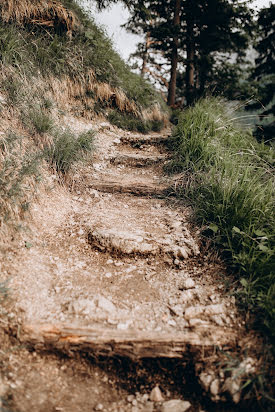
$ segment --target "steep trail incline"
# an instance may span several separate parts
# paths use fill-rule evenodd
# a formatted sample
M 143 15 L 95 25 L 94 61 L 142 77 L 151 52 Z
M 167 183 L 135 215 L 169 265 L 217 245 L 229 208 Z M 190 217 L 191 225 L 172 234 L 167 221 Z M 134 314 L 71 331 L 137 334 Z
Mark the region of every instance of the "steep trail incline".
M 4 269 L 9 276 L 15 314 L 21 318 L 20 341 L 35 349 L 52 349 L 71 354 L 76 351 L 94 356 L 122 356 L 137 361 L 144 358 L 179 358 L 196 365 L 198 375 L 205 390 L 209 390 L 212 398 L 218 400 L 221 386 L 225 382 L 206 372 L 203 360 L 209 351 L 214 354 L 217 348 L 224 349 L 235 347 L 238 337 L 243 334 L 242 321 L 237 313 L 233 298 L 224 294 L 223 286 L 219 280 L 224 269 L 220 263 L 208 258 L 200 249 L 199 231 L 191 222 L 191 210 L 181 202 L 167 195 L 174 182 L 163 174 L 162 168 L 168 157 L 163 144 L 168 137 L 168 133 L 146 137 L 121 131 L 103 123 L 98 129 L 94 159 L 90 165 L 80 166 L 75 173 L 71 191 L 54 188 L 43 195 L 32 211 L 33 221 L 23 247 L 17 252 L 12 251 Z M 67 121 L 79 132 L 92 125 L 68 117 Z M 233 395 L 231 388 L 226 389 Z

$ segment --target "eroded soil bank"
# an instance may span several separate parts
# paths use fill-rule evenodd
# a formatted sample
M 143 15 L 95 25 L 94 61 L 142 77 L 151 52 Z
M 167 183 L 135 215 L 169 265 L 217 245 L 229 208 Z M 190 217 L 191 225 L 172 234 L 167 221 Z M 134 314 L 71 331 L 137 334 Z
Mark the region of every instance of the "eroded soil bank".
M 250 374 L 256 372 L 261 360 L 255 355 L 256 337 L 247 334 L 245 324 L 235 305 L 235 299 L 226 292 L 226 270 L 211 249 L 201 243 L 200 230 L 192 223 L 192 212 L 184 203 L 173 197 L 173 186 L 177 183 L 163 174 L 163 167 L 169 156 L 165 149 L 165 142 L 169 136 L 169 131 L 144 137 L 119 130 L 106 123 L 94 124 L 68 117 L 64 122 L 78 132 L 92 128 L 97 129 L 95 153 L 89 164 L 75 169 L 68 185 L 61 186 L 56 183 L 56 176 L 50 176 L 38 202 L 34 204 L 28 226 L 19 243 L 9 244 L 1 260 L 1 280 L 8 280 L 9 296 L 2 305 L 0 362 L 1 366 L 0 394 L 3 410 L 26 411 L 148 411 L 174 412 L 178 411 L 247 410 L 247 401 L 242 402 L 241 388 Z

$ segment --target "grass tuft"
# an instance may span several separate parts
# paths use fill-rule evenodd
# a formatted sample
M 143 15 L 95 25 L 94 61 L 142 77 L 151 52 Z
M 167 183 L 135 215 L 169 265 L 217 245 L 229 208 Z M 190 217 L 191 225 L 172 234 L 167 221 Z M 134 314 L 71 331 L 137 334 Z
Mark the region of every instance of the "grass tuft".
M 38 107 L 31 107 L 24 111 L 22 116 L 23 124 L 25 124 L 30 130 L 35 132 L 39 134 L 43 134 L 49 132 L 50 132 L 54 125 L 52 117 L 45 109 L 40 106 L 36 106 Z
M 67 129 L 63 131 L 56 131 L 52 144 L 47 146 L 45 150 L 45 157 L 48 162 L 55 168 L 58 173 L 65 175 L 70 169 L 72 165 L 76 162 L 82 160 L 84 154 L 91 151 L 93 147 L 93 143 L 94 131 L 89 131 L 76 136 L 71 130 Z
M 235 269 L 239 276 L 239 286 L 238 295 L 248 308 L 255 313 L 258 323 L 275 338 L 275 293 L 274 280 L 275 250 L 274 246 L 275 234 L 274 199 L 274 153 L 273 148 L 257 143 L 249 130 L 241 129 L 234 121 L 230 119 L 231 113 L 225 109 L 226 103 L 215 99 L 204 99 L 181 114 L 171 144 L 174 156 L 168 167 L 169 172 L 185 172 L 188 182 L 177 189 L 180 196 L 188 197 L 194 206 L 198 220 L 207 226 L 206 233 L 221 247 L 224 256 Z
M 0 226 L 7 223 L 11 220 L 17 221 L 28 209 L 29 202 L 32 195 L 31 185 L 31 179 L 39 179 L 39 168 L 41 157 L 38 152 L 33 151 L 33 149 L 24 147 L 23 142 L 24 138 L 12 132 L 8 132 L 6 136 L 0 140 Z

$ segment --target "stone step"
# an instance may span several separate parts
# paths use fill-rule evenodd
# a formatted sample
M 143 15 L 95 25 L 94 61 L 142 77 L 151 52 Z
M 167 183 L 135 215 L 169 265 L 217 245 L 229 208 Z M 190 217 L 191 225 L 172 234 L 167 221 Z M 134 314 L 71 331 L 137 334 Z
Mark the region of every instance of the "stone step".
M 102 251 L 107 251 L 113 253 L 125 255 L 141 255 L 146 256 L 151 255 L 153 256 L 166 255 L 176 259 L 186 259 L 190 256 L 199 255 L 199 247 L 186 228 L 184 233 L 177 232 L 178 238 L 166 235 L 166 237 L 160 236 L 154 236 L 147 232 L 139 230 L 139 226 L 130 230 L 123 230 L 118 227 L 98 227 L 97 225 L 93 227 L 87 227 L 88 236 L 88 240 L 91 245 Z

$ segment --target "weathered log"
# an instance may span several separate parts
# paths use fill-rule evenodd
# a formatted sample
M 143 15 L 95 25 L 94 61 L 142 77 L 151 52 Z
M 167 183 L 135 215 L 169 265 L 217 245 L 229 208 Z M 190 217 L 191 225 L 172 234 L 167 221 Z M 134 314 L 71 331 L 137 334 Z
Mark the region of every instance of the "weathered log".
M 187 328 L 186 331 L 177 332 L 133 331 L 125 331 L 113 329 L 109 329 L 61 325 L 41 324 L 29 324 L 22 327 L 19 337 L 22 343 L 27 344 L 37 349 L 57 350 L 67 352 L 78 351 L 91 354 L 94 356 L 120 356 L 130 358 L 134 360 L 145 358 L 182 358 L 188 355 L 191 351 L 224 346 L 234 344 L 236 340 L 236 333 L 232 330 L 221 328 L 211 329 L 211 334 L 209 329 L 198 329 L 193 331 Z
M 114 193 L 120 193 L 131 194 L 136 196 L 145 197 L 150 197 L 165 198 L 170 192 L 169 186 L 165 186 L 160 184 L 152 185 L 154 184 L 141 184 L 135 182 L 131 184 L 122 182 L 114 181 L 89 181 L 88 188 L 97 190 L 101 192 Z
M 121 143 L 125 144 L 129 144 L 135 147 L 138 147 L 142 145 L 165 145 L 170 141 L 169 137 L 159 136 L 148 136 L 140 137 L 142 136 L 132 137 L 125 136 L 120 139 Z
M 111 163 L 116 164 L 114 165 L 121 164 L 122 164 L 133 167 L 141 167 L 154 165 L 164 161 L 168 157 L 165 155 L 148 155 L 144 156 L 136 154 L 126 154 L 122 155 L 119 155 L 114 157 L 110 159 Z

